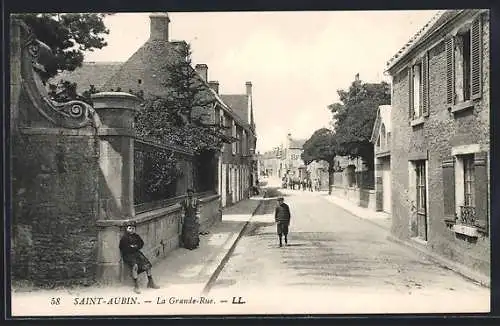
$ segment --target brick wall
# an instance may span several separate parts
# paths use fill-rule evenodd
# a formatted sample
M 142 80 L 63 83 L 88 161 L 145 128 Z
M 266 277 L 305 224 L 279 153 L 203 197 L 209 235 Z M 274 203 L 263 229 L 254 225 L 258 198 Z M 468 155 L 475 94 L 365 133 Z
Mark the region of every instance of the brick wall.
M 484 148 L 489 148 L 489 43 L 488 20 L 486 16 L 483 20 L 483 91 L 481 100 L 476 103 L 473 110 L 468 110 L 462 113 L 450 113 L 446 105 L 446 54 L 443 41 L 429 50 L 429 117 L 425 119 L 424 124 L 413 127 L 409 126 L 408 107 L 409 106 L 407 68 L 393 77 L 393 94 L 391 115 L 393 132 L 392 161 L 392 203 L 393 219 L 392 232 L 400 238 L 409 239 L 410 210 L 407 193 L 409 182 L 409 174 L 408 167 L 410 156 L 415 153 L 428 153 L 428 238 L 427 247 L 449 258 L 467 265 L 486 274 L 489 274 L 489 237 L 481 236 L 475 244 L 456 238 L 455 233 L 448 228 L 443 220 L 444 212 L 443 180 L 441 164 L 444 158 L 451 155 L 451 148 L 458 145 L 479 144 Z

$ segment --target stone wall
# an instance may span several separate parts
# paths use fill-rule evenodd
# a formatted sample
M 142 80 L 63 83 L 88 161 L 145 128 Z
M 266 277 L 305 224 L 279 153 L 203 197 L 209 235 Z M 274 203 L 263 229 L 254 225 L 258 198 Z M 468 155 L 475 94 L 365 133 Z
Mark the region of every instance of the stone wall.
M 95 144 L 96 138 L 90 133 L 86 135 L 78 135 L 64 134 L 64 130 L 28 129 L 15 136 L 19 142 L 13 149 L 16 153 L 13 162 L 13 179 L 12 267 L 13 277 L 17 279 L 32 280 L 35 284 L 48 286 L 68 283 L 85 284 L 92 283 L 95 279 L 97 253 L 96 252 L 97 231 L 96 227 L 98 182 L 98 155 Z
M 365 208 L 375 211 L 376 209 L 376 194 L 375 190 L 371 190 L 349 187 L 345 187 L 334 185 L 330 188 L 332 189 L 331 195 L 346 199 L 359 206 Z

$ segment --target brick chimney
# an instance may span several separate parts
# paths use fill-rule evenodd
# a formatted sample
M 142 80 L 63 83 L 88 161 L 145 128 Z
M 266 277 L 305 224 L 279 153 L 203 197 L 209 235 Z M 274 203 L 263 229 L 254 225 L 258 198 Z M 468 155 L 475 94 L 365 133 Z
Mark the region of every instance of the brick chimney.
M 210 88 L 212 88 L 218 95 L 219 93 L 219 82 L 217 81 L 210 81 L 209 84 Z
M 169 37 L 168 32 L 170 19 L 167 13 L 153 13 L 149 15 L 150 19 L 150 40 L 157 40 L 168 41 Z
M 208 66 L 205 64 L 197 64 L 195 67 L 195 69 L 199 75 L 200 75 L 203 80 L 207 82 L 208 80 Z

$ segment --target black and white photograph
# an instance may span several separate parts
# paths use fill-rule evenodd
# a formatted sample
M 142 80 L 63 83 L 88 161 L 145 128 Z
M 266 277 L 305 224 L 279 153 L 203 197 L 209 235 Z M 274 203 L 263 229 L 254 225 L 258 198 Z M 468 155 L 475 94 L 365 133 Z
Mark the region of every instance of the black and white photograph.
M 491 236 L 490 61 L 490 11 L 486 9 L 441 9 L 436 10 L 129 12 L 95 12 L 11 13 L 9 18 L 10 102 L 9 108 L 10 174 L 9 261 L 12 317 L 95 316 L 429 314 L 490 313 Z

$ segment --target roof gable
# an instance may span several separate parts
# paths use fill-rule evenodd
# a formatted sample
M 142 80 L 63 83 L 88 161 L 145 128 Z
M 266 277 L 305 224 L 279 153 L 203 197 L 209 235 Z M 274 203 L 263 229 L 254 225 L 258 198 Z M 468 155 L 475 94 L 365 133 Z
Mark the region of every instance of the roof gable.
M 304 139 L 290 139 L 289 149 L 302 149 L 304 144 L 307 141 Z

